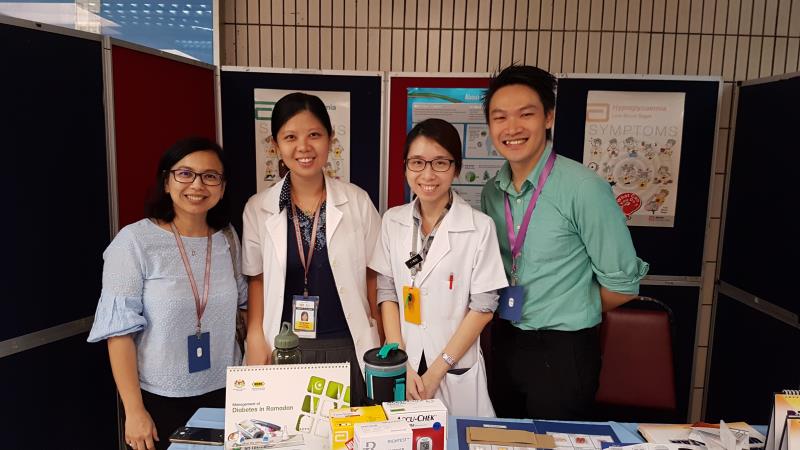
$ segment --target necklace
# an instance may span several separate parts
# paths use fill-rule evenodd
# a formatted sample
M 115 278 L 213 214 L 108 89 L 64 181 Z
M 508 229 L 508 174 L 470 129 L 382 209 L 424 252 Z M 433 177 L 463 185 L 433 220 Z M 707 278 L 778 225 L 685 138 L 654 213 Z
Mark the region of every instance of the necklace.
M 299 199 L 292 194 L 292 199 L 294 204 L 305 216 L 309 217 L 313 217 L 318 209 L 319 209 L 322 203 L 325 196 L 325 189 L 323 188 L 319 199 L 314 207 L 309 209 L 304 207 L 300 204 Z
M 180 233 L 180 231 L 175 224 L 174 222 L 175 221 L 171 222 L 174 227 L 175 225 L 175 230 L 177 231 L 180 236 L 184 236 Z M 192 249 L 190 250 L 191 256 L 196 256 L 196 249 Z M 208 227 L 206 227 L 206 235 L 210 235 Z
M 296 204 L 297 208 L 306 216 L 310 217 L 314 215 L 315 211 L 315 209 L 313 209 L 309 210 L 304 208 L 299 205 Z

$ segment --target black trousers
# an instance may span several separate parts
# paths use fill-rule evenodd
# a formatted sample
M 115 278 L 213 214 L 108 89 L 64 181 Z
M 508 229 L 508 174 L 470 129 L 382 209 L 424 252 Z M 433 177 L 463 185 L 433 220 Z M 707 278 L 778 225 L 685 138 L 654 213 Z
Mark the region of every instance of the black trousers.
M 354 345 L 352 340 L 349 336 L 342 338 L 300 339 L 300 343 L 301 359 L 303 363 L 335 363 L 350 362 L 350 402 L 351 406 L 360 406 L 365 405 L 367 401 L 365 380 L 360 368 Z
M 158 450 L 165 450 L 170 446 L 169 438 L 174 431 L 180 427 L 185 425 L 194 413 L 202 407 L 225 408 L 225 388 L 198 396 L 190 397 L 165 397 L 142 390 L 142 397 L 144 405 L 154 422 L 160 440 L 155 443 Z
M 576 331 L 536 330 L 528 331 L 518 329 L 505 320 L 495 319 L 492 324 L 492 378 L 490 388 L 490 395 L 498 417 L 561 420 L 593 420 L 594 397 L 597 390 L 601 364 L 600 353 L 599 326 Z

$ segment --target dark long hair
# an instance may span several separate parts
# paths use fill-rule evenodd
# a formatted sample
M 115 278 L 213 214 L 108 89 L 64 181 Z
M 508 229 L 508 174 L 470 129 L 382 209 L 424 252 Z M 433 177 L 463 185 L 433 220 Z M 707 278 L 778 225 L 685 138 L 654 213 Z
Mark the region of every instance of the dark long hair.
M 215 153 L 221 162 L 223 169 L 224 183 L 227 183 L 229 175 L 224 151 L 217 143 L 208 139 L 199 137 L 190 137 L 179 141 L 165 151 L 160 160 L 157 168 L 155 186 L 151 191 L 152 195 L 146 206 L 146 216 L 165 222 L 174 221 L 175 213 L 171 197 L 164 189 L 170 175 L 170 169 L 178 162 L 188 155 L 198 151 L 210 151 Z M 215 206 L 208 211 L 206 221 L 209 227 L 218 230 L 230 224 L 230 215 L 227 197 L 223 196 Z

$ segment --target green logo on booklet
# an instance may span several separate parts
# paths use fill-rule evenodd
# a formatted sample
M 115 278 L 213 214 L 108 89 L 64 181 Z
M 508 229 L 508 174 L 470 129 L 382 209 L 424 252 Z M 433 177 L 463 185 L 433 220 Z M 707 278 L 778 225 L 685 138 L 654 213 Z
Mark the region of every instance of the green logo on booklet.
M 330 381 L 327 386 L 326 396 L 333 399 L 337 399 L 341 398 L 344 388 L 343 384 L 336 382 Z
M 312 413 L 316 413 L 319 403 L 319 397 L 313 397 L 310 395 L 306 395 L 303 402 L 301 409 L 303 412 Z
M 322 395 L 324 388 L 326 380 L 320 377 L 312 376 L 310 379 L 307 391 L 313 394 Z

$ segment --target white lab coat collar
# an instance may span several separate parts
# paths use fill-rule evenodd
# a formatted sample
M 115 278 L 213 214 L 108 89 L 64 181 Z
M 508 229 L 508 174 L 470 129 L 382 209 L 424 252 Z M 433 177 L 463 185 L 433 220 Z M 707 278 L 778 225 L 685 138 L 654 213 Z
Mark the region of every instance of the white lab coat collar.
M 450 233 L 465 232 L 475 230 L 475 226 L 471 207 L 453 190 L 453 201 L 450 209 L 440 225 L 423 265 L 422 271 L 418 274 L 415 284 L 418 286 L 422 284 L 429 274 L 451 249 Z M 409 229 L 406 233 L 409 243 L 409 251 L 411 245 L 413 221 L 413 210 L 416 202 L 411 202 L 403 206 L 403 212 L 394 216 L 391 219 Z
M 267 192 L 263 198 L 260 206 L 262 210 L 270 213 L 265 222 L 267 232 L 274 246 L 277 255 L 285 255 L 287 250 L 287 224 L 286 211 L 280 211 L 280 194 L 286 181 L 286 176 Z M 326 198 L 326 241 L 330 242 L 342 218 L 342 213 L 338 206 L 347 203 L 348 199 L 340 182 L 325 176 Z M 286 263 L 285 258 L 278 258 L 281 271 L 285 277 L 286 269 Z

